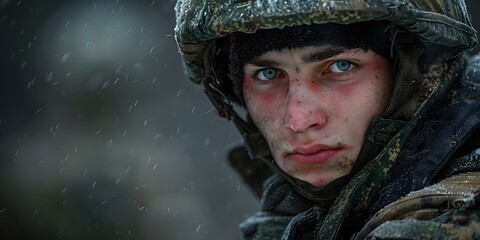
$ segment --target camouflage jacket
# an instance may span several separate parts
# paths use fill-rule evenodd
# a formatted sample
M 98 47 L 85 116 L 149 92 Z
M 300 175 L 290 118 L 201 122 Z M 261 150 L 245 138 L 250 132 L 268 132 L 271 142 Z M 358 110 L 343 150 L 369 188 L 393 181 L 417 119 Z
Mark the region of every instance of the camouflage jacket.
M 480 137 L 480 55 L 471 59 L 468 64 L 450 72 L 452 83 L 432 96 L 424 111 L 408 122 L 385 120 L 375 120 L 367 133 L 367 141 L 381 143 L 384 147 L 376 157 L 368 162 L 352 176 L 338 196 L 331 202 L 314 202 L 299 194 L 297 190 L 281 176 L 277 174 L 267 179 L 261 200 L 262 210 L 241 224 L 244 239 L 480 239 Z

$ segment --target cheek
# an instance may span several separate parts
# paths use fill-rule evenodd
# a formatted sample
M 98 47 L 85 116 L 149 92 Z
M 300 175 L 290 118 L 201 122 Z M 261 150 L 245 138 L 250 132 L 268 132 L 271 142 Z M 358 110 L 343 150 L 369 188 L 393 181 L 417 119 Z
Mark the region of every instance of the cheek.
M 356 83 L 343 85 L 340 89 L 341 94 L 343 99 L 348 102 L 357 109 L 361 109 L 373 115 L 378 115 L 382 113 L 388 103 L 393 85 L 389 64 L 386 61 L 378 60 L 372 63 L 371 67 L 366 69 L 357 76 L 361 80 Z
M 263 123 L 270 121 L 274 118 L 272 110 L 272 105 L 275 103 L 273 94 L 264 92 L 262 93 L 256 89 L 252 87 L 250 81 L 244 81 L 243 89 L 243 93 L 247 109 L 254 122 L 260 129 L 264 128 Z
M 244 98 L 249 100 L 252 103 L 258 102 L 262 102 L 264 104 L 273 104 L 275 100 L 278 96 L 279 91 L 278 87 L 274 88 L 253 83 L 253 80 L 248 77 L 245 77 L 243 83 L 243 90 Z

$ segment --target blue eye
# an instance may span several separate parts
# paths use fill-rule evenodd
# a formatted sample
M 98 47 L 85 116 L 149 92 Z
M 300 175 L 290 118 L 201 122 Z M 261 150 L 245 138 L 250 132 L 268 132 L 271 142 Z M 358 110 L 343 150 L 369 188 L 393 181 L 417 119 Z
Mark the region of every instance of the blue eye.
M 342 73 L 347 71 L 353 68 L 354 65 L 351 62 L 343 60 L 342 60 L 334 62 L 331 66 L 330 64 L 330 70 L 335 73 Z
M 257 74 L 257 78 L 264 81 L 272 80 L 278 77 L 280 73 L 280 71 L 273 68 L 264 68 L 266 69 L 259 70 Z

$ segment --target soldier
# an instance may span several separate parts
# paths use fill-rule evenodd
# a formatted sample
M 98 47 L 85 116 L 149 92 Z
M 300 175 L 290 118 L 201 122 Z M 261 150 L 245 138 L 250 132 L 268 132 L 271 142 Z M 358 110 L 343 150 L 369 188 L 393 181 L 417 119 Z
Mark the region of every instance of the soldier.
M 230 155 L 230 161 L 261 199 L 261 210 L 240 225 L 245 239 L 363 239 L 367 238 L 436 239 L 451 238 L 480 239 L 480 213 L 478 205 L 480 200 L 480 56 L 470 58 L 464 51 L 477 44 L 476 31 L 471 27 L 464 0 L 388 1 L 364 0 L 355 1 L 293 0 L 278 1 L 262 0 L 236 1 L 208 0 L 179 0 L 176 6 L 177 19 L 176 38 L 188 77 L 202 86 L 221 116 L 233 121 L 244 138 L 245 148 L 234 149 Z M 248 116 L 242 117 L 237 113 L 238 107 L 245 107 Z

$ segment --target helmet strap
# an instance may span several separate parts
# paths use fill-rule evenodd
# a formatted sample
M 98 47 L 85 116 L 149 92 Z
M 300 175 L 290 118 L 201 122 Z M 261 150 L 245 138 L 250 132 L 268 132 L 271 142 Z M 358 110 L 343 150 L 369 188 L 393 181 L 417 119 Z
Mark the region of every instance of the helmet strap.
M 244 139 L 244 144 L 250 158 L 255 159 L 271 155 L 270 151 L 267 144 L 262 135 L 250 119 L 245 120 L 236 112 L 232 103 L 224 92 L 225 92 L 225 87 L 220 80 L 228 79 L 228 75 L 224 73 L 216 66 L 215 56 L 216 52 L 214 48 L 211 52 L 210 59 L 203 62 L 210 63 L 209 66 L 205 66 L 206 71 L 204 82 L 203 80 L 204 91 L 215 108 L 220 117 L 222 117 L 232 121 Z

